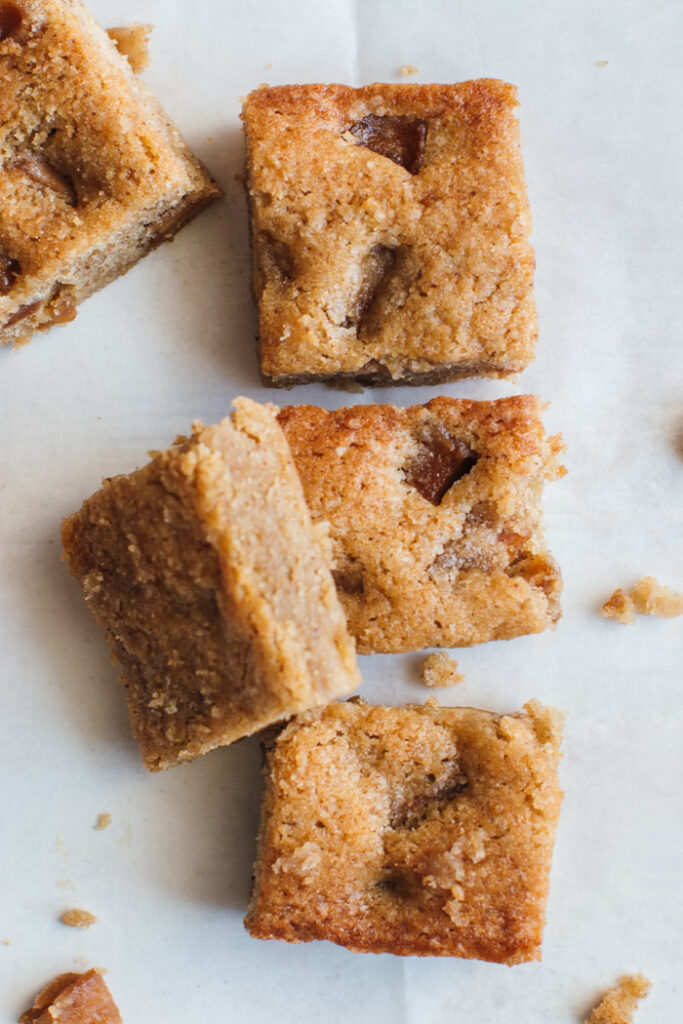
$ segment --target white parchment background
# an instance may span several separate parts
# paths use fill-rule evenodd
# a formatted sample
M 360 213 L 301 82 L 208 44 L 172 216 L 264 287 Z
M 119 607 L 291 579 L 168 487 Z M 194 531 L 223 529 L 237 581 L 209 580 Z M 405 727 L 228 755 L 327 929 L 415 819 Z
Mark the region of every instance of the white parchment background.
M 655 985 L 638 1018 L 644 1024 L 677 1024 L 681 1019 L 683 923 L 683 670 L 683 620 L 640 619 L 629 629 L 597 617 L 596 608 L 614 587 L 648 574 L 683 589 L 683 356 L 681 350 L 683 4 L 674 0 L 425 0 L 329 0 L 205 0 L 91 0 L 103 25 L 153 21 L 152 64 L 145 78 L 225 188 L 226 198 L 129 274 L 83 305 L 76 322 L 0 358 L 0 772 L 0 941 L 0 1021 L 13 1021 L 42 984 L 56 972 L 102 965 L 127 1024 L 354 1022 L 358 1024 L 569 1024 L 582 1018 L 600 991 L 624 971 L 643 970 Z M 257 741 L 243 742 L 163 775 L 147 776 L 129 734 L 123 696 L 101 635 L 59 559 L 58 522 L 97 487 L 102 476 L 130 470 L 199 417 L 214 423 L 241 392 L 262 400 L 351 404 L 355 396 L 309 386 L 286 394 L 262 389 L 256 370 L 245 206 L 235 175 L 243 169 L 238 99 L 260 83 L 397 80 L 405 63 L 417 65 L 422 83 L 494 75 L 519 85 L 523 144 L 533 214 L 541 333 L 537 360 L 518 382 L 465 382 L 444 387 L 447 394 L 487 398 L 533 390 L 550 402 L 546 423 L 567 438 L 569 476 L 546 491 L 547 529 L 565 576 L 564 617 L 557 632 L 463 651 L 458 657 L 468 680 L 443 700 L 511 711 L 533 695 L 569 711 L 562 776 L 566 797 L 556 848 L 543 963 L 512 968 L 470 962 L 354 955 L 325 943 L 297 947 L 251 940 L 242 928 L 257 822 L 260 759 Z M 389 702 L 424 699 L 416 656 L 362 658 L 366 698 Z M 101 919 L 88 932 L 66 929 L 57 918 L 69 906 L 87 907 Z M 410 404 L 437 392 L 400 388 L 360 397 Z M 92 830 L 99 812 L 113 815 L 108 831 Z

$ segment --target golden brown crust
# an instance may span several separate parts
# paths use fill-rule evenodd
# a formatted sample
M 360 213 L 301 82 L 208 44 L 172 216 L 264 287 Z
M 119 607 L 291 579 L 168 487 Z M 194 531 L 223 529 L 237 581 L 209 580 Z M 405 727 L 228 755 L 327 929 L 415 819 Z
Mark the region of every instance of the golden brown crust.
M 467 375 L 508 375 L 524 368 L 533 356 L 537 322 L 532 294 L 534 259 L 529 241 L 530 217 L 520 151 L 514 87 L 496 80 L 485 79 L 453 85 L 375 84 L 357 90 L 339 84 L 261 88 L 248 96 L 243 111 L 248 151 L 248 182 L 254 262 L 254 290 L 259 305 L 261 368 L 266 382 L 287 386 L 300 380 L 357 377 L 368 383 L 424 382 Z M 402 163 L 367 146 L 363 134 L 369 124 L 405 125 L 425 147 L 412 163 Z
M 561 440 L 544 436 L 538 400 L 529 395 L 485 403 L 439 397 L 422 406 L 401 409 L 388 405 L 357 406 L 332 412 L 312 406 L 284 407 L 278 417 L 291 448 L 314 520 L 329 520 L 333 554 L 333 571 L 350 629 L 361 653 L 406 651 L 435 646 L 462 646 L 544 630 L 559 618 L 560 573 L 542 538 L 540 499 L 543 482 L 564 472 L 558 463 Z M 421 456 L 430 432 L 448 445 L 462 443 L 478 455 L 475 466 L 448 488 L 436 505 L 410 483 L 411 468 Z
M 241 398 L 231 419 L 211 428 L 196 427 L 193 434 L 137 472 L 112 479 L 63 525 L 62 537 L 71 571 L 80 582 L 88 605 L 102 626 L 124 672 L 132 726 L 148 768 L 156 771 L 235 740 L 294 713 L 352 691 L 360 680 L 353 647 L 329 570 L 324 528 L 312 526 L 290 452 L 271 409 Z
M 25 1012 L 19 1019 L 19 1024 L 105 1024 L 122 1024 L 119 1012 L 104 981 L 98 971 L 91 970 L 82 974 L 66 973 L 57 977 L 36 996 L 33 1007 Z
M 26 341 L 35 330 L 73 319 L 77 302 L 125 271 L 151 248 L 166 239 L 221 192 L 103 30 L 98 27 L 80 0 L 20 0 L 22 19 L 17 31 L 0 41 L 0 263 L 12 267 L 9 275 L 0 273 L 0 344 Z
M 651 983 L 644 975 L 638 974 L 623 977 L 619 979 L 617 985 L 610 989 L 599 1004 L 592 1012 L 587 1019 L 586 1024 L 632 1024 L 639 1000 L 647 996 L 651 988 Z
M 357 951 L 459 956 L 513 964 L 539 958 L 555 828 L 562 799 L 557 777 L 562 716 L 533 702 L 520 715 L 500 716 L 474 709 L 421 707 L 387 708 L 347 702 L 306 714 L 290 723 L 276 738 L 268 753 L 255 883 L 245 924 L 252 936 L 298 942 L 324 938 Z

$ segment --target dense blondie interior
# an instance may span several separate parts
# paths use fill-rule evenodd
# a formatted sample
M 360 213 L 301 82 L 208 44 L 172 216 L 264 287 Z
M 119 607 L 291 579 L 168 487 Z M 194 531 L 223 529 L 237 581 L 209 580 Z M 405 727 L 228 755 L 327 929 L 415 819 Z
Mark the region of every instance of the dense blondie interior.
M 158 770 L 231 742 L 269 724 L 352 691 L 360 681 L 353 649 L 329 569 L 325 528 L 312 525 L 290 452 L 271 409 L 241 398 L 232 417 L 213 427 L 196 426 L 193 434 L 137 472 L 109 480 L 75 515 L 64 522 L 62 536 L 69 567 L 81 584 L 85 598 L 123 668 L 132 725 L 148 769 Z
M 254 293 L 259 306 L 261 371 L 267 383 L 284 386 L 316 379 L 354 378 L 366 384 L 428 383 L 474 375 L 504 376 L 520 372 L 533 358 L 537 326 L 532 292 L 534 260 L 529 238 L 531 224 L 519 140 L 515 87 L 496 80 L 483 79 L 455 85 L 377 84 L 355 89 L 341 85 L 307 85 L 257 89 L 247 97 L 243 112 L 247 144 L 247 186 L 251 215 Z
M 278 417 L 290 445 L 314 520 L 329 520 L 333 551 L 333 573 L 350 628 L 362 653 L 410 651 L 424 648 L 462 646 L 542 631 L 556 622 L 560 615 L 561 574 L 544 541 L 540 501 L 543 484 L 565 472 L 558 462 L 562 439 L 544 436 L 539 401 L 531 395 L 479 403 L 440 397 L 424 405 L 403 409 L 388 405 L 357 406 L 332 412 L 313 406 L 284 407 Z
M 409 707 L 391 709 L 346 701 L 303 715 L 286 726 L 268 750 L 255 883 L 245 924 L 252 936 L 298 942 L 324 938 L 356 951 L 459 956 L 512 964 L 540 958 L 548 880 L 561 796 L 557 778 L 561 725 L 560 713 L 531 702 L 521 714 L 502 716 L 469 708 Z
M 98 971 L 90 970 L 84 973 L 66 973 L 57 977 L 36 996 L 33 1007 L 20 1016 L 19 1024 L 53 1024 L 57 1021 L 61 1024 L 122 1024 L 120 1014 L 102 977 Z
M 221 192 L 104 31 L 98 27 L 80 0 L 2 0 L 0 7 L 0 344 L 24 342 L 37 330 L 74 319 L 79 301 L 120 275 L 148 251 L 169 237 Z

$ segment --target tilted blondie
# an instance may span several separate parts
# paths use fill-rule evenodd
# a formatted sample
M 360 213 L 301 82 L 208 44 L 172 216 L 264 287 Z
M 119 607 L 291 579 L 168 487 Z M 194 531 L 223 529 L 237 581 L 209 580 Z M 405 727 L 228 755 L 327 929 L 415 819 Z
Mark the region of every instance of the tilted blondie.
M 153 247 L 167 239 L 221 192 L 105 32 L 99 28 L 80 0 L 0 0 L 0 345 L 27 341 L 33 332 L 74 319 L 77 303 L 124 272 Z
M 545 437 L 537 398 L 523 395 L 486 403 L 439 397 L 422 406 L 400 409 L 390 405 L 357 406 L 332 412 L 313 406 L 285 407 L 278 415 L 299 471 L 307 501 L 315 520 L 329 520 L 333 547 L 333 573 L 351 632 L 361 653 L 410 651 L 435 646 L 461 646 L 543 631 L 560 617 L 561 576 L 543 538 L 540 501 L 543 483 L 564 473 L 557 457 L 563 446 L 559 437 Z
M 245 923 L 252 936 L 298 942 L 324 938 L 359 952 L 461 956 L 511 964 L 539 959 L 554 837 L 562 796 L 557 777 L 562 716 L 532 701 L 521 714 L 502 716 L 469 708 L 410 707 L 392 708 L 346 702 L 308 713 L 287 725 L 268 750 L 255 882 Z
M 247 96 L 243 112 L 247 145 L 247 186 L 251 215 L 254 293 L 259 306 L 261 371 L 266 382 L 283 387 L 316 379 L 353 378 L 367 384 L 429 383 L 473 375 L 506 376 L 522 370 L 533 357 L 537 327 L 533 293 L 534 256 L 529 239 L 531 223 L 519 141 L 515 87 L 499 81 L 485 79 L 453 85 L 375 84 L 356 89 L 341 85 L 263 87 Z
M 150 464 L 130 475 L 114 477 L 63 525 L 62 536 L 69 568 L 81 584 L 85 598 L 123 668 L 132 725 L 146 766 L 154 771 L 187 760 L 293 714 L 350 692 L 360 683 L 353 642 L 347 632 L 328 564 L 325 528 L 312 525 L 290 452 L 271 409 L 241 398 L 231 418 L 214 427 L 196 426 L 192 437 L 157 455 Z

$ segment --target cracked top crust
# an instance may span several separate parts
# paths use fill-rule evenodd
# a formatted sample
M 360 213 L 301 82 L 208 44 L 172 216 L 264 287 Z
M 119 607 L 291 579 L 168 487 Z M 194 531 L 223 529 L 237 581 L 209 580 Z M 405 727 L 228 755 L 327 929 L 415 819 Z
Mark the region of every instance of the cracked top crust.
M 562 799 L 557 777 L 562 715 L 533 701 L 518 715 L 500 716 L 471 708 L 377 707 L 348 701 L 299 717 L 281 732 L 268 753 L 256 876 L 246 927 L 253 936 L 298 942 L 324 938 L 357 951 L 470 957 L 511 964 L 539 958 L 555 829 Z
M 529 242 L 530 218 L 520 151 L 515 87 L 496 80 L 479 80 L 455 85 L 377 84 L 356 89 L 341 85 L 264 87 L 250 94 L 244 105 L 254 266 L 254 288 L 260 314 L 261 369 L 268 382 L 284 385 L 308 379 L 357 376 L 370 382 L 396 382 L 480 374 L 503 375 L 521 371 L 532 358 L 537 326 L 532 293 L 534 258 Z
M 333 557 L 333 573 L 350 629 L 361 653 L 410 651 L 435 646 L 460 646 L 542 631 L 560 617 L 561 576 L 543 538 L 540 498 L 544 481 L 564 474 L 557 457 L 564 448 L 560 437 L 545 437 L 537 398 L 522 395 L 489 403 L 439 397 L 424 405 L 402 409 L 389 405 L 356 406 L 332 412 L 313 406 L 293 406 L 282 408 L 278 418 L 290 445 L 314 520 L 329 520 Z

